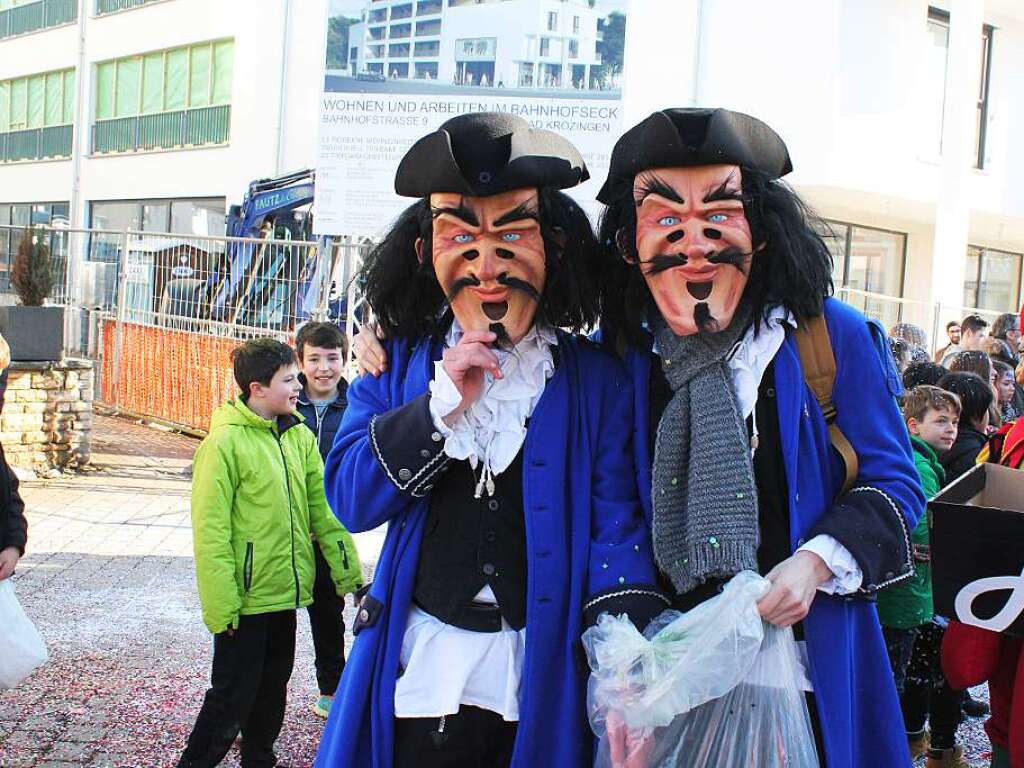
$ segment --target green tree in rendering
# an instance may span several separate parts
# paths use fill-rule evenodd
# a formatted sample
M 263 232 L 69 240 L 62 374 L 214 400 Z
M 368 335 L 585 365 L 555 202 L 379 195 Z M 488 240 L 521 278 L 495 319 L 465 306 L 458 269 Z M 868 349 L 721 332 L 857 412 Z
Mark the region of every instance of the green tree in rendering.
M 360 19 L 341 16 L 335 16 L 328 19 L 327 54 L 327 69 L 343 69 L 348 66 L 349 28 L 354 24 L 358 23 Z

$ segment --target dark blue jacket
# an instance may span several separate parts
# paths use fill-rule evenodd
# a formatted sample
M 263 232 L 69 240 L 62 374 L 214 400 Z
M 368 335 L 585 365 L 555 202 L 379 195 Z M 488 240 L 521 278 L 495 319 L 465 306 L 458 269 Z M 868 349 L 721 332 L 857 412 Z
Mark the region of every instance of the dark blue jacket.
M 318 447 L 322 457 L 325 461 L 333 444 L 347 405 L 347 395 L 348 383 L 344 378 L 340 379 L 337 389 L 337 397 L 327 408 L 322 418 L 318 419 L 315 406 L 309 398 L 306 388 L 306 378 L 300 374 L 300 380 L 303 385 L 303 390 L 299 395 L 296 408 L 303 417 L 305 423 L 317 436 Z
M 873 592 L 912 575 L 909 535 L 923 512 L 925 501 L 913 461 L 908 435 L 894 397 L 903 390 L 880 326 L 841 302 L 828 298 L 824 310 L 837 367 L 833 393 L 839 427 L 855 448 L 859 461 L 859 473 L 852 491 L 839 497 L 845 474 L 843 463 L 830 442 L 827 426 L 813 392 L 806 386 L 796 342 L 791 331 L 774 359 L 779 422 L 789 496 L 791 552 L 818 533 L 833 535 L 853 553 L 864 573 L 863 591 L 847 597 L 818 593 L 804 622 L 809 664 L 829 768 L 864 768 L 910 766 L 910 761 L 899 703 L 880 628 Z M 624 360 L 632 378 L 636 400 L 634 441 L 641 499 L 650 521 L 652 486 L 648 403 L 651 351 L 628 348 Z
M 655 583 L 649 533 L 638 502 L 632 449 L 633 393 L 619 362 L 590 343 L 560 333 L 555 369 L 532 416 L 523 450 L 523 493 L 527 546 L 527 641 L 521 687 L 520 716 L 512 766 L 581 768 L 592 763 L 593 737 L 585 717 L 587 666 L 580 655 L 585 610 L 596 595 L 615 613 L 614 598 L 633 587 Z M 433 479 L 447 461 L 440 434 L 433 433 L 425 396 L 443 347 L 424 340 L 414 347 L 398 341 L 387 344 L 388 371 L 379 378 L 363 376 L 352 384 L 340 434 L 326 462 L 325 483 L 328 502 L 349 531 L 365 531 L 387 522 L 388 530 L 372 586 L 360 609 L 359 630 L 320 744 L 317 768 L 390 768 L 393 759 L 395 682 Z M 406 452 L 401 460 L 388 458 Z

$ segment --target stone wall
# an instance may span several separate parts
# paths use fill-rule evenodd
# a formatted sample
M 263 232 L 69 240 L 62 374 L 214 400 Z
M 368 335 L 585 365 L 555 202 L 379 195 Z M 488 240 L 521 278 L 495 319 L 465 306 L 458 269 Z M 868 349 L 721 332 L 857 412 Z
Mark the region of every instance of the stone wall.
M 75 468 L 88 463 L 94 392 L 94 375 L 92 361 L 67 359 L 61 362 L 15 362 L 10 365 L 0 420 L 0 440 L 9 465 L 41 473 Z

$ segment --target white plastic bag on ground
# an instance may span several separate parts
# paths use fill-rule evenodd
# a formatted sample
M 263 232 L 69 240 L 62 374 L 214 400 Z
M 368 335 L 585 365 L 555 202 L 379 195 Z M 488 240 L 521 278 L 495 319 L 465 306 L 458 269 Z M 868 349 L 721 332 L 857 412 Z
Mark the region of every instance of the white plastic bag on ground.
M 600 741 L 596 768 L 780 768 L 817 768 L 818 761 L 803 689 L 804 678 L 792 629 L 778 629 L 761 621 L 756 602 L 770 589 L 768 581 L 746 570 L 727 582 L 721 594 L 685 613 L 665 610 L 641 635 L 625 616 L 603 615 L 583 636 L 592 672 L 588 693 L 589 720 Z
M 0 581 L 0 690 L 15 687 L 47 660 L 48 654 L 42 637 L 22 608 L 15 594 L 11 577 Z

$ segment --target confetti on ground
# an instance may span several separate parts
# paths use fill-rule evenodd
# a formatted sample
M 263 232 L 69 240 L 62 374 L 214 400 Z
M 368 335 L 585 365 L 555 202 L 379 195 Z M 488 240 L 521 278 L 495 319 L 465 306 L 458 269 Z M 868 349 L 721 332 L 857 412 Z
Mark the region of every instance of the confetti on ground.
M 29 549 L 14 578 L 19 599 L 46 639 L 52 659 L 17 689 L 0 693 L 0 768 L 171 768 L 176 764 L 207 687 L 212 641 L 200 620 L 194 581 L 188 508 L 189 478 L 187 471 L 195 441 L 108 417 L 95 416 L 94 459 L 100 470 L 84 476 L 24 484 L 30 524 Z M 316 695 L 312 648 L 305 610 L 300 611 L 295 665 L 284 726 L 276 750 L 283 767 L 306 768 L 312 765 L 323 724 L 309 709 Z M 961 729 L 961 739 L 972 766 L 988 766 L 982 754 L 991 748 L 978 720 L 968 720 Z M 357 538 L 367 572 L 371 569 L 380 542 Z M 237 768 L 239 756 L 234 748 L 222 765 Z M 987 700 L 987 690 L 975 689 L 974 694 Z

